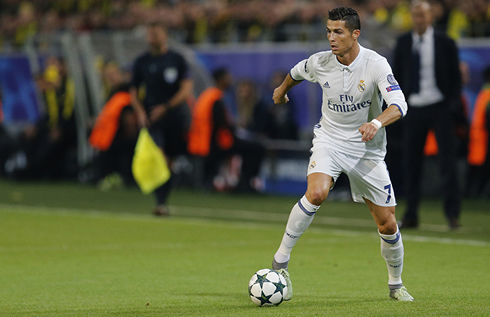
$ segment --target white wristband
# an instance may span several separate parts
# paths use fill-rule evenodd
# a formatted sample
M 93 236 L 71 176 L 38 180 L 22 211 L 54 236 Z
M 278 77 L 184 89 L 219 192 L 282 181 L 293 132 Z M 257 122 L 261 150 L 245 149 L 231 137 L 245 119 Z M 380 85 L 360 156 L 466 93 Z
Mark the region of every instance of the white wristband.
M 374 119 L 370 122 L 373 123 L 377 126 L 378 130 L 382 127 L 382 123 L 378 120 L 376 119 Z

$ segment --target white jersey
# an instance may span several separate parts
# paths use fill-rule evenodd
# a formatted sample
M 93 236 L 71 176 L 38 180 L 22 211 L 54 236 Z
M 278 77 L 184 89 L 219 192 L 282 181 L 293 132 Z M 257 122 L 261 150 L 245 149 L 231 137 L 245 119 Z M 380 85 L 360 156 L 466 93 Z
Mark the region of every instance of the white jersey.
M 294 81 L 306 80 L 320 84 L 323 90 L 322 107 L 322 117 L 316 128 L 322 129 L 326 138 L 326 145 L 332 149 L 340 151 L 353 156 L 376 160 L 384 159 L 386 152 L 386 140 L 385 129 L 381 128 L 372 140 L 367 142 L 362 142 L 362 136 L 358 130 L 363 124 L 372 120 L 382 113 L 383 97 L 388 105 L 397 105 L 404 117 L 407 112 L 407 104 L 401 90 L 392 73 L 391 68 L 386 59 L 374 51 L 360 47 L 360 52 L 354 61 L 348 66 L 341 64 L 331 51 L 319 52 L 300 62 L 291 69 L 290 74 Z

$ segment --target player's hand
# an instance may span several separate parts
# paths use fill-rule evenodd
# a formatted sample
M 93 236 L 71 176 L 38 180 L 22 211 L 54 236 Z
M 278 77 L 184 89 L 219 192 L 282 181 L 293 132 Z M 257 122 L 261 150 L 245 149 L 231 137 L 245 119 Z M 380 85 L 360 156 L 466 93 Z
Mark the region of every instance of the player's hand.
M 287 94 L 282 93 L 279 88 L 276 88 L 274 91 L 273 96 L 272 98 L 275 104 L 284 104 L 290 101 L 288 97 Z
M 150 112 L 150 116 L 149 118 L 151 123 L 154 123 L 160 119 L 164 116 L 167 110 L 167 106 L 163 104 L 162 104 L 155 106 Z
M 365 123 L 358 129 L 362 136 L 362 141 L 365 142 L 372 140 L 378 131 L 378 127 L 372 122 L 367 122 L 369 123 Z

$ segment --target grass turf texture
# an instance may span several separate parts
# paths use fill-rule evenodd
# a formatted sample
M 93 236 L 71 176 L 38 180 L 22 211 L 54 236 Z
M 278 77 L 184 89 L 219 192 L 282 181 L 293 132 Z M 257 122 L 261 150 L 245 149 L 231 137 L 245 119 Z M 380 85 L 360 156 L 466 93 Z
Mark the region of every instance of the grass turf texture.
M 421 230 L 404 231 L 405 257 L 404 283 L 417 301 L 410 303 L 398 303 L 388 298 L 387 275 L 384 261 L 379 253 L 379 239 L 366 206 L 361 204 L 328 202 L 321 209 L 313 227 L 305 233 L 295 248 L 290 268 L 295 294 L 293 300 L 271 308 L 255 307 L 247 296 L 247 283 L 252 274 L 259 269 L 268 267 L 280 241 L 289 210 L 298 198 L 267 196 L 237 196 L 178 190 L 170 199 L 176 216 L 158 220 L 149 215 L 153 202 L 151 197 L 144 196 L 134 189 L 103 193 L 94 188 L 72 184 L 25 184 L 1 181 L 0 186 L 0 299 L 0 316 L 297 316 L 481 316 L 490 315 L 489 300 L 490 220 L 489 203 L 484 201 L 464 201 L 463 230 L 447 233 L 439 202 L 423 202 Z M 345 225 L 333 225 L 340 221 Z

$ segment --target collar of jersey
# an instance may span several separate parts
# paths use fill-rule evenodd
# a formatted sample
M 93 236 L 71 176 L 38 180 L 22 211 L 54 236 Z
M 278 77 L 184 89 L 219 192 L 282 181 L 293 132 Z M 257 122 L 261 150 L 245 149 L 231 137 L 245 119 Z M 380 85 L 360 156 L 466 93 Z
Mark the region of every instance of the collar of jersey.
M 360 50 L 358 55 L 355 59 L 351 64 L 347 66 L 339 62 L 336 56 L 333 57 L 335 57 L 335 61 L 338 66 L 342 71 L 344 70 L 348 70 L 349 72 L 353 72 L 355 69 L 360 63 L 364 54 L 364 50 L 365 50 L 360 44 L 359 46 Z

